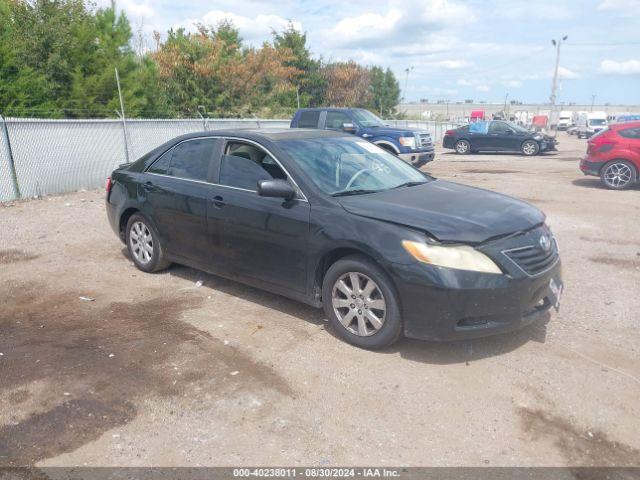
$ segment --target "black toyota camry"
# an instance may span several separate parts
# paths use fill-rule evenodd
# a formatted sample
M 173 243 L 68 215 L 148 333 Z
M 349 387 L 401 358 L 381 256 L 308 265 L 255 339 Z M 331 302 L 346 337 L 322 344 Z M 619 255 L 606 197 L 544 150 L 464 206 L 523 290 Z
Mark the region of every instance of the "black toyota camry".
M 554 137 L 538 132 L 533 132 L 511 122 L 492 120 L 494 121 L 479 121 L 450 130 L 446 131 L 443 140 L 443 148 L 453 149 L 459 154 L 476 153 L 482 151 L 504 151 L 519 152 L 526 156 L 532 156 L 544 152 L 556 150 L 557 142 Z
M 557 245 L 541 211 L 522 201 L 492 192 L 433 178 L 418 170 L 388 152 L 360 138 L 332 131 L 289 129 L 203 132 L 182 136 L 115 170 L 107 183 L 106 207 L 111 226 L 124 242 L 135 265 L 144 272 L 156 272 L 176 262 L 236 280 L 322 308 L 338 336 L 363 348 L 382 348 L 404 336 L 423 339 L 442 340 L 476 337 L 517 329 L 547 315 L 548 310 L 559 305 L 562 283 Z

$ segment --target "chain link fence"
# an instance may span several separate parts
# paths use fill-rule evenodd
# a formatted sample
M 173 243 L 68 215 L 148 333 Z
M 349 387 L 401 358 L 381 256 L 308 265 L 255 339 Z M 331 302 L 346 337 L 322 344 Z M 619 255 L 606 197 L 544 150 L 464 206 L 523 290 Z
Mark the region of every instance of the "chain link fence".
M 236 128 L 288 128 L 290 120 L 260 119 L 181 119 L 161 120 L 155 119 L 117 120 L 65 120 L 0 118 L 0 201 L 62 193 L 100 187 L 116 166 L 129 160 L 133 161 L 157 146 L 179 135 L 197 131 Z M 418 129 L 430 132 L 435 141 L 439 141 L 446 130 L 455 125 L 422 121 L 388 120 L 388 125 L 412 129 Z

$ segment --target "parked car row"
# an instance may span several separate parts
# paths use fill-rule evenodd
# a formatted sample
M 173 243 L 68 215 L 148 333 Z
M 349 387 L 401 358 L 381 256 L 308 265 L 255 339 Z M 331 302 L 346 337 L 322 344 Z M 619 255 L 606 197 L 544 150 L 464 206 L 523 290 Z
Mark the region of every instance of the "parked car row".
M 419 167 L 434 159 L 435 151 L 433 142 L 430 133 L 416 129 L 397 128 L 386 125 L 383 120 L 367 110 L 354 108 L 310 108 L 306 109 L 300 109 L 295 113 L 290 125 L 291 128 L 304 128 L 321 129 L 346 132 L 361 137 L 406 161 L 414 166 Z

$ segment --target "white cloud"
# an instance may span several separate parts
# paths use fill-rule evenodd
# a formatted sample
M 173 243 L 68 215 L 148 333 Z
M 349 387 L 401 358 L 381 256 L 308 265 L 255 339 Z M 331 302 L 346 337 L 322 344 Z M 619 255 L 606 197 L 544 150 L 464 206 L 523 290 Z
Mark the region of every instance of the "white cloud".
M 503 85 L 508 87 L 517 88 L 521 87 L 522 86 L 522 82 L 519 80 L 509 80 L 504 82 L 503 81 Z
M 620 10 L 624 13 L 629 13 L 630 15 L 634 15 L 636 9 L 640 8 L 640 0 L 603 0 L 597 5 L 597 10 L 602 11 L 607 11 Z
M 482 92 L 488 92 L 491 90 L 490 86 L 484 84 L 482 85 L 478 85 L 476 88 L 477 91 Z
M 454 70 L 461 69 L 469 67 L 473 65 L 471 62 L 463 60 L 441 60 L 443 61 L 436 62 L 436 66 L 446 69 L 450 70 Z
M 127 13 L 129 17 L 146 17 L 144 18 L 152 17 L 156 14 L 155 10 L 150 4 L 150 2 L 146 1 L 139 2 L 132 0 L 120 0 L 118 5 Z
M 393 31 L 403 15 L 402 11 L 396 9 L 392 9 L 383 15 L 376 13 L 366 13 L 353 17 L 346 17 L 336 23 L 334 27 L 328 30 L 326 33 L 327 40 L 334 42 L 332 43 L 348 44 L 363 40 L 372 39 L 389 33 Z
M 558 70 L 558 74 L 560 78 L 571 79 L 573 79 L 580 78 L 580 74 L 576 72 L 575 71 L 565 67 L 559 67 Z
M 277 15 L 269 14 L 259 14 L 253 18 L 233 13 L 228 11 L 216 10 L 211 10 L 203 15 L 201 18 L 185 20 L 174 25 L 173 28 L 183 27 L 189 31 L 194 31 L 197 24 L 203 24 L 209 26 L 215 26 L 224 20 L 229 20 L 240 32 L 241 37 L 251 43 L 258 44 L 270 39 L 272 30 L 280 31 L 287 27 L 289 20 Z M 302 31 L 302 26 L 300 22 L 292 21 L 293 27 L 297 30 Z
M 473 82 L 466 79 L 461 79 L 457 80 L 456 84 L 462 86 L 471 86 L 474 84 Z
M 640 60 L 629 59 L 625 61 L 607 60 L 603 60 L 600 64 L 600 69 L 603 73 L 619 75 L 633 75 L 640 74 Z

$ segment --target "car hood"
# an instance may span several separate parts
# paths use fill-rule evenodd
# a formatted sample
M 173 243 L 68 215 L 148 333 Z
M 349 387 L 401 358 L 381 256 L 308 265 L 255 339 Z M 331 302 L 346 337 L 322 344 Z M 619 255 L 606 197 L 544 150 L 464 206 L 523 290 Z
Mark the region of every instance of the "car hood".
M 417 129 L 399 128 L 386 126 L 384 127 L 369 127 L 365 128 L 366 133 L 378 136 L 410 136 L 414 134 L 414 132 L 418 131 Z
M 491 238 L 529 229 L 544 222 L 545 216 L 541 211 L 526 202 L 494 192 L 441 180 L 435 180 L 424 184 L 411 187 L 405 187 L 372 194 L 340 197 L 339 201 L 343 208 L 353 214 L 403 225 L 423 231 L 444 242 L 480 243 Z

